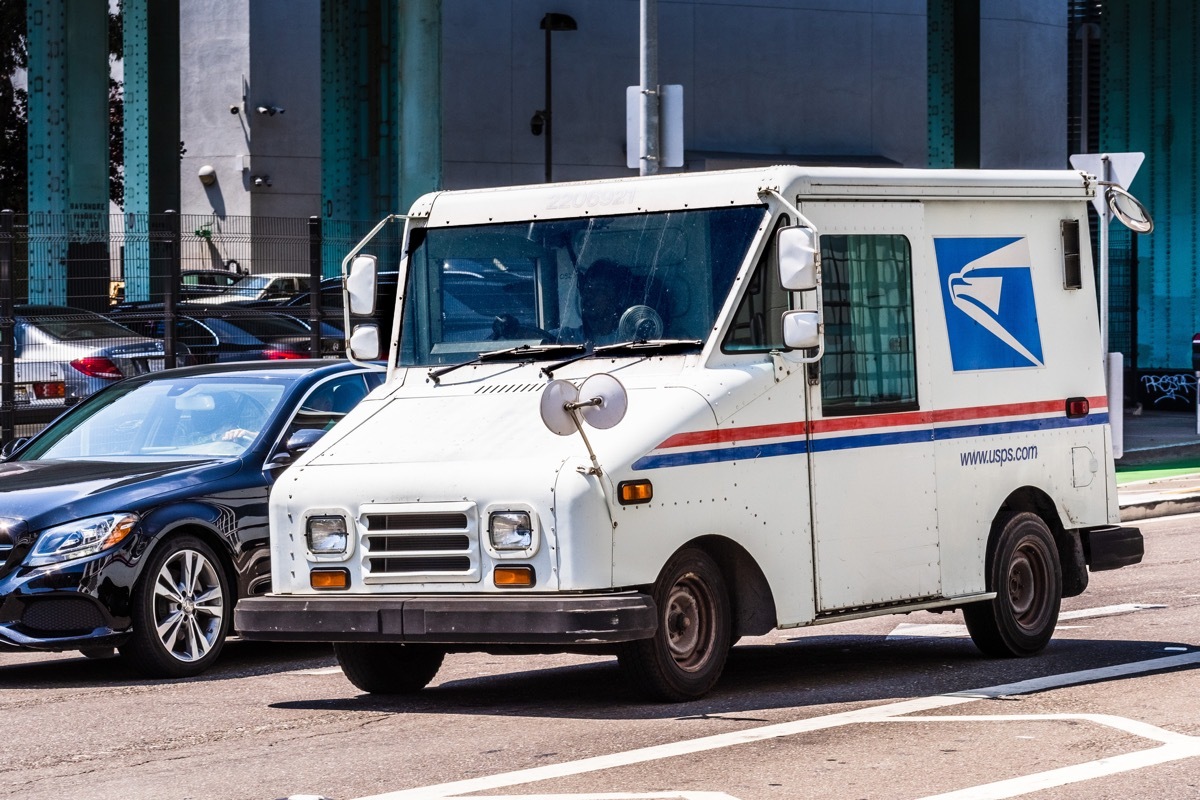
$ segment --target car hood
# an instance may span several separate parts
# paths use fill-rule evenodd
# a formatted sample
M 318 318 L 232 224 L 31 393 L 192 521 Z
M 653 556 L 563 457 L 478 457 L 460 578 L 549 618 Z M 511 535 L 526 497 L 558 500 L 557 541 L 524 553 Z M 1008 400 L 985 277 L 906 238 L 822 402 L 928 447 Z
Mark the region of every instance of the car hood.
M 35 530 L 75 519 L 116 511 L 134 511 L 157 504 L 178 493 L 197 494 L 202 485 L 225 477 L 240 469 L 241 459 L 222 458 L 201 460 L 141 462 L 82 460 L 37 460 L 0 463 L 0 516 L 23 519 Z

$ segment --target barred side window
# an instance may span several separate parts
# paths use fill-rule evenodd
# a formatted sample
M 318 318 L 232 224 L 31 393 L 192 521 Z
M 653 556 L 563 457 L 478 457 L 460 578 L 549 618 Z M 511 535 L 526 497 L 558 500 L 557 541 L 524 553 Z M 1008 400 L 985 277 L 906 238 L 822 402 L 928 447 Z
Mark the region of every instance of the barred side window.
M 825 235 L 821 237 L 825 351 L 821 363 L 821 386 L 823 413 L 828 416 L 909 410 L 918 408 L 911 273 L 911 245 L 903 235 L 854 235 Z

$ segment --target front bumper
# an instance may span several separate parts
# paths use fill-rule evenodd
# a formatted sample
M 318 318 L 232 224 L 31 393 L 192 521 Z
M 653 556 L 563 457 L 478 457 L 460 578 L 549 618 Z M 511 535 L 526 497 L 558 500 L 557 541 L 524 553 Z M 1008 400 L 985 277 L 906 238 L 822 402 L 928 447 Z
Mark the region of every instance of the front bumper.
M 656 606 L 651 596 L 641 593 L 629 592 L 609 594 L 505 597 L 469 596 L 268 596 L 242 599 L 235 608 L 235 627 L 243 638 L 276 641 L 367 642 L 412 642 L 450 644 L 508 644 L 579 645 L 624 642 L 652 637 L 656 629 Z

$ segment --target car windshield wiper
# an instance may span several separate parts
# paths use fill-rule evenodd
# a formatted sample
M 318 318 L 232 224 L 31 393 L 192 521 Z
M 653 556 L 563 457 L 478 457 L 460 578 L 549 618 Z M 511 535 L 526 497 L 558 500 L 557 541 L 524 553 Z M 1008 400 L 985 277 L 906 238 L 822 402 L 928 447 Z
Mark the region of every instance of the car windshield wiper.
M 657 339 L 653 340 L 633 340 L 595 347 L 587 352 L 542 368 L 541 372 L 551 378 L 554 371 L 568 365 L 587 358 L 615 355 L 640 355 L 677 353 L 700 349 L 703 345 L 703 341 L 698 339 Z
M 428 376 L 436 385 L 442 376 L 459 368 L 493 361 L 516 360 L 527 360 L 532 361 L 549 356 L 571 353 L 582 353 L 586 350 L 583 344 L 560 344 L 526 345 L 485 352 L 467 361 L 430 370 Z

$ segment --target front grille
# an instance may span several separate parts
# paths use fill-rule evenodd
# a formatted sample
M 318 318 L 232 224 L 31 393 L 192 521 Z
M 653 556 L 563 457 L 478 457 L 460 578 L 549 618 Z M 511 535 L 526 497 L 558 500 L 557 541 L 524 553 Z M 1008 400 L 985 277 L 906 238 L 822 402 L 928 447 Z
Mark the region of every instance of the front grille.
M 82 598 L 56 598 L 33 601 L 27 606 L 21 618 L 21 625 L 31 631 L 60 634 L 81 634 L 106 625 L 106 621 L 102 612 L 89 600 Z
M 470 557 L 426 557 L 401 557 L 369 558 L 372 573 L 379 572 L 395 573 L 414 572 L 464 572 L 470 569 Z
M 369 530 L 447 530 L 451 529 L 460 530 L 467 527 L 467 516 L 462 513 L 425 513 L 407 514 L 369 514 L 364 517 Z
M 401 508 L 391 507 L 364 513 L 361 519 L 365 530 L 361 535 L 364 575 L 369 582 L 476 582 L 480 579 L 478 525 L 474 506 L 466 503 L 440 504 L 442 508 L 430 508 L 430 504 L 417 504 Z
M 469 549 L 470 541 L 469 536 L 456 534 L 452 535 L 423 535 L 418 534 L 403 536 L 379 535 L 367 536 L 367 550 L 405 552 L 414 551 L 437 550 L 447 551 L 458 550 L 465 551 Z

